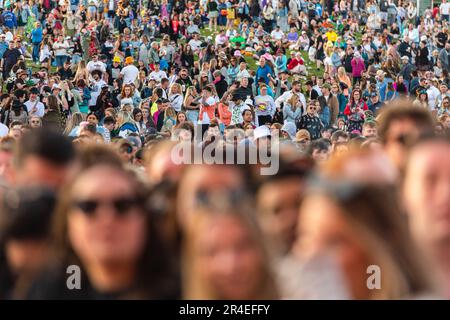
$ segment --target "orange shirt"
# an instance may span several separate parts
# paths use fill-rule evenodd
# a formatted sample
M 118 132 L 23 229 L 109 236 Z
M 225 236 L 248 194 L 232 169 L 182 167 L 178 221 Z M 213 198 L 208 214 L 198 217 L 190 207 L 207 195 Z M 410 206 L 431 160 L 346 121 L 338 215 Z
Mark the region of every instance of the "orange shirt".
M 227 126 L 230 124 L 231 118 L 231 114 L 232 114 L 227 105 L 223 104 L 224 103 L 219 103 L 218 108 L 218 110 L 220 122 Z

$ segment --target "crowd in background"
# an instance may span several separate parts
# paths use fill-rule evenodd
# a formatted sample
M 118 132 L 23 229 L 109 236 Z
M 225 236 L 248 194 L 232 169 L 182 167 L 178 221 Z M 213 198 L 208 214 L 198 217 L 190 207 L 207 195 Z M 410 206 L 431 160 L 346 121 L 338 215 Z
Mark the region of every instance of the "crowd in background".
M 26 1 L 0 0 L 0 299 L 397 299 L 450 298 L 450 38 L 450 3 L 444 0 L 426 8 L 417 8 L 417 2 L 388 0 L 261 0 L 94 0 Z M 203 149 L 228 150 L 237 161 L 239 146 L 247 157 L 243 164 L 178 164 L 172 150 L 181 145 Z M 280 165 L 273 175 L 260 175 L 265 161 L 250 162 L 253 150 L 263 150 Z M 81 268 L 81 289 L 67 286 L 67 267 L 75 265 Z M 380 286 L 368 288 L 369 266 L 378 266 L 381 273 Z

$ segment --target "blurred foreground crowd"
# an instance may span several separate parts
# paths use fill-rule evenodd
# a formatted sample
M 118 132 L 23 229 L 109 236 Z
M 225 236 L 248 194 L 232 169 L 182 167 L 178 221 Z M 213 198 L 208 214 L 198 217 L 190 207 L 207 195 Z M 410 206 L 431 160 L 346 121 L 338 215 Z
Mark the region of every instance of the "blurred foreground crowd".
M 300 147 L 269 136 L 258 139 L 244 150 L 270 145 L 269 154 L 277 142 L 277 154 L 271 153 L 272 159 L 279 159 L 279 170 L 273 175 L 260 175 L 260 169 L 266 164 L 175 164 L 172 149 L 181 143 L 191 146 L 191 142 L 156 140 L 139 150 L 129 143 L 105 144 L 90 136 L 78 143 L 49 129 L 30 129 L 19 138 L 5 137 L 0 139 L 0 164 L 2 180 L 0 226 L 0 296 L 7 299 L 134 299 L 384 299 L 449 297 L 450 279 L 450 141 L 448 135 L 435 135 L 435 124 L 427 111 L 406 100 L 393 103 L 380 114 L 379 126 L 368 139 L 337 130 L 330 137 L 317 140 Z M 81 289 L 68 288 L 66 269 L 73 264 L 81 269 Z M 381 270 L 378 289 L 368 288 L 369 266 L 377 266 Z M 215 144 L 216 150 L 238 146 L 236 140 L 222 144 L 216 140 L 201 146 L 207 148 Z
M 390 1 L 220 0 L 195 1 L 179 0 L 143 1 L 112 0 L 0 1 L 0 66 L 2 73 L 0 104 L 0 299 L 405 299 L 450 298 L 450 77 L 450 53 L 449 28 L 450 4 L 445 1 L 420 11 L 413 2 Z M 201 149 L 211 156 L 197 163 L 178 162 L 180 146 L 189 154 Z M 271 174 L 261 174 L 272 164 Z

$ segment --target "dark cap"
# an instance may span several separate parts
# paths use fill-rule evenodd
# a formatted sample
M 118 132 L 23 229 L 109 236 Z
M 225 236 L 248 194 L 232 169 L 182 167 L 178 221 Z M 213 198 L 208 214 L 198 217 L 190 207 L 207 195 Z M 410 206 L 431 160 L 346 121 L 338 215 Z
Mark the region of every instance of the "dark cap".
M 31 93 L 29 94 L 39 94 L 40 93 L 38 89 L 36 87 L 32 87 L 29 92 Z
M 243 100 L 243 96 L 239 93 L 237 92 L 235 92 L 232 94 L 231 101 Z

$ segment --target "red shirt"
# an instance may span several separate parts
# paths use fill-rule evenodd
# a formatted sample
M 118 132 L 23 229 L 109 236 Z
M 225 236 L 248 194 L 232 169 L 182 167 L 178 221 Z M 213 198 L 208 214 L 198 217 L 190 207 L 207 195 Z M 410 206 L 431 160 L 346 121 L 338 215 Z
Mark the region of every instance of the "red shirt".
M 436 8 L 433 8 L 432 14 L 433 18 L 437 18 L 436 17 L 440 10 L 439 7 L 434 7 Z

